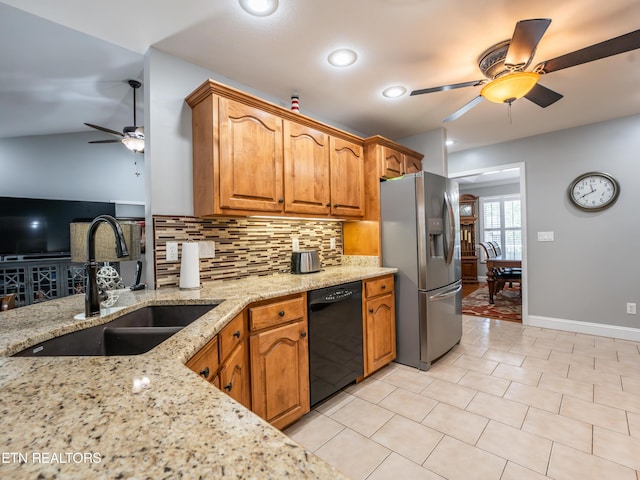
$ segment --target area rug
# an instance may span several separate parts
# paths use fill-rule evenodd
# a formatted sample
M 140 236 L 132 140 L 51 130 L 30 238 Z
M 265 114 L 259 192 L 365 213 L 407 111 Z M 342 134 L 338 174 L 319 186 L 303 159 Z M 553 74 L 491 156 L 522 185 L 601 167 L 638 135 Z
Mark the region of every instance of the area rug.
M 510 288 L 507 286 L 494 296 L 494 305 L 489 304 L 489 299 L 488 286 L 485 284 L 476 290 L 462 299 L 462 313 L 468 315 L 519 322 L 522 322 L 522 313 L 520 292 L 518 288 Z

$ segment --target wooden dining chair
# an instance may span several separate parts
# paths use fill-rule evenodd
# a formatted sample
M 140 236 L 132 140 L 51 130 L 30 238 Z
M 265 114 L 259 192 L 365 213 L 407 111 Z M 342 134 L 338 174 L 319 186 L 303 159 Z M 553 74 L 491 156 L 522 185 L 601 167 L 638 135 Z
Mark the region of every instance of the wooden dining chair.
M 502 290 L 506 283 L 509 283 L 510 287 L 515 283 L 522 284 L 522 271 L 518 268 L 497 268 L 493 267 L 492 269 L 495 275 L 496 280 L 494 286 L 493 293 L 494 297 L 500 290 Z M 498 255 L 490 242 L 480 242 L 481 249 L 483 249 L 487 259 L 495 259 Z

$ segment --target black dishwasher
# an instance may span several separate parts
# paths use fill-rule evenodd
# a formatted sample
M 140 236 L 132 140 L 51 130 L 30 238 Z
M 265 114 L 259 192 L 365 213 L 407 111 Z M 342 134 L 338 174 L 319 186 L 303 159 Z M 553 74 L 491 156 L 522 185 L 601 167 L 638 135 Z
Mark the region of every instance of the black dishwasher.
M 362 304 L 362 282 L 353 282 L 346 284 L 308 291 L 309 354 L 310 388 L 310 404 L 314 405 L 335 393 L 364 374 Z

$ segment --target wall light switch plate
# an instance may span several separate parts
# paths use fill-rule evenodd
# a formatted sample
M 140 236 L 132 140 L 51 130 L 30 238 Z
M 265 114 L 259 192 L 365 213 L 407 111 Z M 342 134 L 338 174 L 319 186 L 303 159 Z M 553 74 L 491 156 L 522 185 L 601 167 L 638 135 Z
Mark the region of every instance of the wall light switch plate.
M 298 251 L 300 250 L 299 239 L 297 238 L 292 238 L 292 250 L 294 251 Z
M 215 258 L 215 241 L 198 241 L 199 247 L 199 258 L 204 259 L 208 259 Z
M 166 261 L 173 262 L 178 261 L 178 243 L 176 242 L 167 242 L 166 245 Z
M 331 237 L 333 238 L 330 238 L 330 249 L 334 250 L 335 248 L 336 250 L 336 241 L 335 237 Z
M 537 232 L 537 240 L 541 242 L 550 242 L 554 241 L 554 232 Z

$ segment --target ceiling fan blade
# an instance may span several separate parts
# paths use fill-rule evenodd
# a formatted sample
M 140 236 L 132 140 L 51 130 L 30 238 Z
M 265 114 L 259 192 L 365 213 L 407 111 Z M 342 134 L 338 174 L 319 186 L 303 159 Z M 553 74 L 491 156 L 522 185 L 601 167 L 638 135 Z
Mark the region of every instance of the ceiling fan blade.
M 561 56 L 546 61 L 536 66 L 535 71 L 542 73 L 548 73 L 575 66 L 626 52 L 640 48 L 640 29 L 608 40 L 607 40 Z
M 484 83 L 487 80 L 479 80 L 466 82 L 448 85 L 417 90 L 412 91 L 410 95 L 411 96 L 442 91 L 450 90 L 454 89 L 467 87 L 472 86 L 478 86 Z
M 87 123 L 84 124 L 88 126 L 95 129 L 108 133 L 121 137 L 125 136 L 120 132 L 96 125 Z
M 455 112 L 443 120 L 443 123 L 449 122 L 455 120 L 467 112 L 483 100 L 483 96 L 479 95 L 473 99 L 469 102 L 460 108 Z
M 115 139 L 111 139 L 109 140 L 105 140 L 89 141 L 88 143 L 94 144 L 105 143 L 119 143 L 122 141 L 120 140 Z
M 532 102 L 543 108 L 545 108 L 563 98 L 564 96 L 548 88 L 543 86 L 538 83 L 533 88 L 525 97 Z
M 522 20 L 517 22 L 504 63 L 507 68 L 511 70 L 522 70 L 529 64 L 534 54 L 538 44 L 551 22 L 551 19 L 546 19 L 536 19 Z

